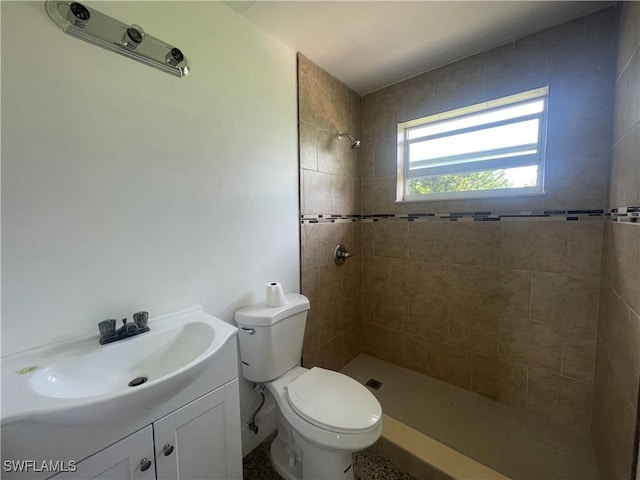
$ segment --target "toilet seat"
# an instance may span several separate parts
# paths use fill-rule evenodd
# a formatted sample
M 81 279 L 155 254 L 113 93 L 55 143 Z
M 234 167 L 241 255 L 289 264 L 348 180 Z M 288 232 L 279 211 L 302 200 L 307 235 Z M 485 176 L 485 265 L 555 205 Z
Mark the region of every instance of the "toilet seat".
M 329 431 L 340 433 L 355 433 L 371 430 L 378 426 L 382 414 L 381 407 L 375 396 L 359 383 L 346 375 L 333 371 L 315 367 L 293 380 L 287 387 L 287 399 L 294 411 L 304 419 L 312 424 Z
M 332 451 L 341 451 L 345 450 L 358 451 L 367 448 L 377 441 L 382 432 L 382 419 L 381 417 L 371 429 L 344 433 L 330 430 L 316 425 L 304 418 L 295 410 L 288 398 L 288 386 L 298 378 L 308 373 L 308 369 L 297 366 L 276 379 L 265 384 L 268 390 L 274 397 L 278 406 L 279 413 L 286 422 L 291 426 L 294 436 L 298 435 L 319 448 Z

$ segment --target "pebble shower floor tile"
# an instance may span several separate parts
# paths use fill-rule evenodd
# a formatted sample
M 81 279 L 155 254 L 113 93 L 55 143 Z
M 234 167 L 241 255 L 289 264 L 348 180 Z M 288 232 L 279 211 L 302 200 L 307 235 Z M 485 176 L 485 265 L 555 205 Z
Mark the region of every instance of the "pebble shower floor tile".
M 368 450 L 354 454 L 354 460 L 355 476 L 356 480 L 416 480 L 415 477 L 403 472 L 393 463 Z M 271 437 L 266 440 L 253 451 L 243 460 L 244 476 L 244 480 L 280 480 L 282 479 L 271 465 L 269 458 L 269 449 L 273 438 Z

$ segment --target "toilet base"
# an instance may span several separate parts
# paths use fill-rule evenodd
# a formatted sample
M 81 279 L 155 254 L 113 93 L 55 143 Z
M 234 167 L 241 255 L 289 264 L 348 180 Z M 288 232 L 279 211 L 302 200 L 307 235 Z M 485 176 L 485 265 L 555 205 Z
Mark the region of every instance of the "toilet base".
M 278 433 L 270 448 L 270 460 L 277 473 L 286 480 L 354 480 L 351 451 L 324 450 L 309 442 L 294 431 L 279 413 L 279 424 Z
M 277 473 L 286 480 L 300 480 L 302 477 L 302 465 L 300 461 L 298 461 L 292 465 L 291 464 L 292 457 L 288 451 L 285 443 L 278 435 L 273 441 L 270 450 L 270 461 Z

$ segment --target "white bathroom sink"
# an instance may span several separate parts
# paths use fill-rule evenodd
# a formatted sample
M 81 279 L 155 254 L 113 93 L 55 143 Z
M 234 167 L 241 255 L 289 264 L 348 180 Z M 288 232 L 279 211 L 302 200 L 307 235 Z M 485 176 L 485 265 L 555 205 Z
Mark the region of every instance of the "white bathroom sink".
M 98 334 L 72 340 L 2 359 L 2 401 L 1 418 L 3 424 L 21 420 L 77 425 L 99 423 L 140 413 L 170 398 L 198 377 L 215 354 L 238 331 L 235 327 L 202 311 L 200 307 L 194 307 L 150 320 L 151 331 L 104 345 L 98 344 Z M 133 379 L 145 378 L 145 382 L 135 386 L 128 386 Z

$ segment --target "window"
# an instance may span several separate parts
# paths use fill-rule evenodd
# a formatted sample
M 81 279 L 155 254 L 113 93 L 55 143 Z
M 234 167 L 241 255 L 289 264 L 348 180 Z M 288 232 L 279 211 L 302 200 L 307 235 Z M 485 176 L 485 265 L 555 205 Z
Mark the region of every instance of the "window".
M 398 177 L 397 200 L 402 201 L 455 199 L 543 193 L 544 159 L 548 86 L 503 98 L 398 124 Z

